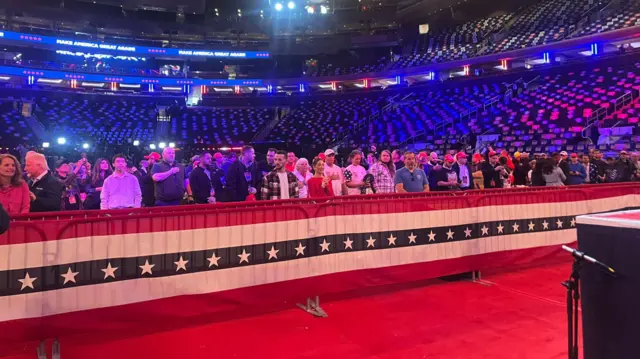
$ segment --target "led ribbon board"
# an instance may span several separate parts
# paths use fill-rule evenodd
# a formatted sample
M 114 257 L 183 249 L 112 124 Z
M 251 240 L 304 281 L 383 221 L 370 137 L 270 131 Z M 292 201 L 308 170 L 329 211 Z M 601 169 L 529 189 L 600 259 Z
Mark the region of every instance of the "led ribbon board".
M 111 44 L 99 42 L 94 42 L 86 40 L 77 40 L 30 34 L 6 31 L 0 31 L 0 41 L 7 41 L 16 42 L 27 45 L 40 44 L 53 46 L 57 49 L 91 49 L 95 51 L 106 51 L 144 56 L 165 56 L 188 57 L 233 58 L 245 58 L 249 59 L 260 58 L 270 58 L 269 52 L 244 51 L 230 51 L 210 50 L 149 47 L 133 45 Z
M 49 70 L 34 68 L 0 66 L 0 74 L 4 75 L 23 76 L 34 76 L 38 78 L 73 80 L 108 83 L 113 82 L 127 84 L 145 84 L 181 86 L 186 85 L 229 86 L 259 86 L 263 84 L 262 80 L 250 79 L 231 80 L 227 79 L 196 79 L 163 77 L 142 77 L 128 76 L 109 74 L 102 74 L 71 72 Z

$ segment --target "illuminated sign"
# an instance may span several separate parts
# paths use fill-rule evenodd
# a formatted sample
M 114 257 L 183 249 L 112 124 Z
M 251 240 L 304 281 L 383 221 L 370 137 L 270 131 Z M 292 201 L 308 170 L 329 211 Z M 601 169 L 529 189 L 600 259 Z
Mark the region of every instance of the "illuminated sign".
M 35 76 L 39 78 L 70 80 L 79 80 L 87 82 L 101 82 L 105 83 L 114 82 L 126 84 L 155 84 L 168 86 L 197 85 L 236 86 L 259 86 L 263 84 L 262 80 L 252 79 L 231 80 L 229 79 L 188 79 L 176 77 L 140 77 L 121 75 L 72 72 L 48 70 L 43 69 L 5 66 L 0 66 L 0 74 L 4 75 L 25 76 Z
M 58 49 L 81 48 L 86 48 L 140 55 L 155 56 L 159 55 L 185 57 L 203 57 L 226 58 L 270 58 L 269 52 L 244 51 L 240 52 L 183 49 L 151 47 L 127 45 L 120 45 L 89 41 L 85 40 L 76 40 L 29 34 L 5 31 L 0 33 L 0 40 L 6 40 L 28 44 L 40 43 L 46 45 L 53 45 Z

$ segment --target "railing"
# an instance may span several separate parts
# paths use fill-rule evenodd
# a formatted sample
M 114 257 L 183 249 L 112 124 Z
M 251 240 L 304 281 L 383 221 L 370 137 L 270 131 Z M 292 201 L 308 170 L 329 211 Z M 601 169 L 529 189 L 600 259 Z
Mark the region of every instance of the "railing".
M 544 258 L 559 253 L 561 244 L 572 244 L 576 239 L 575 216 L 640 206 L 640 183 L 499 189 L 411 194 L 388 194 L 121 210 L 64 212 L 15 216 L 8 232 L 0 236 L 0 323 L 4 347 L 24 354 L 26 345 L 53 338 L 61 338 L 63 347 L 73 335 L 83 338 L 113 335 L 113 327 L 128 335 L 133 332 L 146 333 L 174 330 L 203 321 L 228 320 L 269 311 L 293 309 L 296 302 L 310 296 L 367 294 L 367 289 L 385 290 L 383 284 L 417 283 L 435 277 L 500 267 L 510 269 L 522 264 L 545 264 Z
M 629 91 L 614 100 L 615 105 L 614 106 L 614 111 L 616 112 L 622 109 L 626 106 L 633 102 L 633 95 L 631 91 Z

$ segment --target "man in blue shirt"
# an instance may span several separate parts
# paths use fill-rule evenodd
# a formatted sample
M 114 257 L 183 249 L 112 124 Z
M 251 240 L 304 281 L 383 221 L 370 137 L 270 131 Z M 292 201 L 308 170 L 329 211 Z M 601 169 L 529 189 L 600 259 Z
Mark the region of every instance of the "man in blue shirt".
M 578 185 L 583 184 L 587 176 L 585 167 L 580 163 L 578 161 L 578 157 L 576 153 L 572 153 L 570 158 L 570 162 L 568 164 L 568 172 L 567 185 Z
M 427 177 L 425 173 L 422 169 L 417 168 L 416 156 L 414 152 L 408 151 L 404 153 L 404 167 L 396 171 L 394 178 L 395 188 L 397 193 L 408 193 L 429 192 L 429 185 Z

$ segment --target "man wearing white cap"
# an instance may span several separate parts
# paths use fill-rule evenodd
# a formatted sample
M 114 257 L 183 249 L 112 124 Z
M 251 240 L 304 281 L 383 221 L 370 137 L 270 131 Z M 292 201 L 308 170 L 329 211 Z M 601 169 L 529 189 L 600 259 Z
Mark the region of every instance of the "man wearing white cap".
M 333 191 L 335 196 L 340 196 L 346 193 L 346 187 L 342 168 L 341 168 L 335 164 L 335 151 L 331 149 L 327 149 L 324 153 L 325 157 L 325 163 L 324 172 L 325 176 L 332 180 L 332 185 Z

